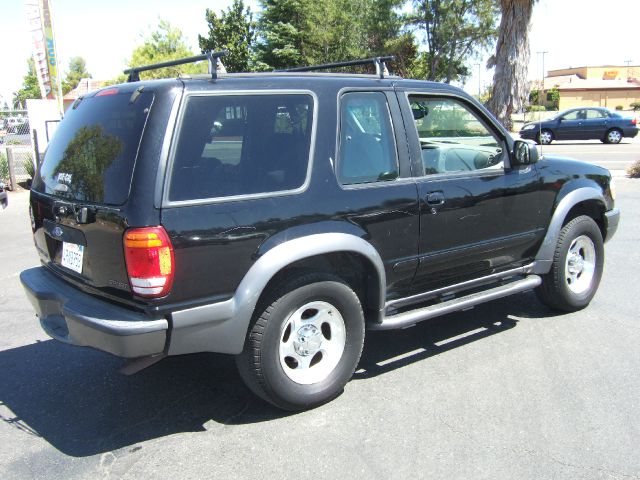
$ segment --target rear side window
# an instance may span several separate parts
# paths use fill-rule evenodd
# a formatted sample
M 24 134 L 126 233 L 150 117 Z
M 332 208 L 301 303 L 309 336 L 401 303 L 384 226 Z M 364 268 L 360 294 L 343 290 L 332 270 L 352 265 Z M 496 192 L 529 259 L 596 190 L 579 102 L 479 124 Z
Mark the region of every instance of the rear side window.
M 133 97 L 131 92 L 121 94 L 116 88 L 105 90 L 105 94 L 82 99 L 75 108 L 69 108 L 47 148 L 43 163 L 33 185 L 34 190 L 69 200 L 115 205 L 123 204 L 128 198 L 131 180 L 138 149 L 146 121 L 154 96 L 152 92 L 143 92 Z
M 350 185 L 395 180 L 399 174 L 397 154 L 386 96 L 380 92 L 356 92 L 344 94 L 341 99 L 340 137 L 338 171 L 338 180 L 344 185 Z
M 295 190 L 304 184 L 308 167 L 313 117 L 313 98 L 306 94 L 257 94 L 253 95 L 217 95 L 188 97 L 174 155 L 169 193 L 169 201 L 180 201 L 227 197 Z

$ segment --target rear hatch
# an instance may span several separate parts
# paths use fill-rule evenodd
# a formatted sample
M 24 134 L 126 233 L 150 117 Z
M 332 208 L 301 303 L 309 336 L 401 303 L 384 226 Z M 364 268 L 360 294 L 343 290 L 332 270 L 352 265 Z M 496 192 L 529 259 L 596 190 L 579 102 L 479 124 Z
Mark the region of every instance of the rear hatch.
M 139 149 L 154 98 L 153 92 L 127 85 L 105 89 L 78 100 L 66 113 L 48 147 L 42 164 L 33 181 L 30 206 L 36 246 L 42 262 L 60 275 L 79 286 L 119 300 L 132 299 L 123 252 L 123 234 L 127 226 L 126 208 Z

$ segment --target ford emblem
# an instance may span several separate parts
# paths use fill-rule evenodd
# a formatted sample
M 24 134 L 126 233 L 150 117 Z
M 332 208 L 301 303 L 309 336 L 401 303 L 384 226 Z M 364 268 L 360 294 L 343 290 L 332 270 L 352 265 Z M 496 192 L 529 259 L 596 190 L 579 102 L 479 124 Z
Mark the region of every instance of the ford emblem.
M 52 236 L 58 238 L 62 237 L 63 233 L 63 231 L 60 227 L 56 226 L 51 232 Z

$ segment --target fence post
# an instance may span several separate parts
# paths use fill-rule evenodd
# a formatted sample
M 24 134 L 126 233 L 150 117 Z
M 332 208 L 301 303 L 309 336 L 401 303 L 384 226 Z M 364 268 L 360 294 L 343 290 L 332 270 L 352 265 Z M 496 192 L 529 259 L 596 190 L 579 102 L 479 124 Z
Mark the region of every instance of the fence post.
M 15 174 L 15 169 L 13 155 L 13 149 L 9 147 L 6 147 L 6 151 L 9 173 L 11 188 L 12 191 L 15 191 L 17 186 Z

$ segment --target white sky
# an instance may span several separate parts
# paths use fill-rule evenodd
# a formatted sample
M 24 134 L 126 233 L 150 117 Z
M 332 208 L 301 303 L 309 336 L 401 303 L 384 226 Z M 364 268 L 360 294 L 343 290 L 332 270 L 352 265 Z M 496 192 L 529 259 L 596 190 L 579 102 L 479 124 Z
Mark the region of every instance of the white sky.
M 182 29 L 193 49 L 197 53 L 197 34 L 206 34 L 207 28 L 204 18 L 206 7 L 219 11 L 228 7 L 233 0 L 109 0 L 105 2 L 94 2 L 90 0 L 51 0 L 53 5 L 54 23 L 60 65 L 64 70 L 72 56 L 83 56 L 94 78 L 107 79 L 115 77 L 125 66 L 125 61 L 133 49 L 141 40 L 141 35 L 157 25 L 159 16 Z M 545 70 L 588 65 L 624 65 L 626 60 L 631 60 L 633 64 L 640 65 L 640 34 L 637 25 L 640 14 L 640 0 L 540 0 L 535 7 L 530 40 L 531 58 L 529 73 L 531 78 L 539 78 L 542 74 L 541 56 L 535 52 L 545 51 Z M 26 69 L 26 60 L 31 54 L 31 41 L 27 27 L 25 9 L 21 0 L 3 0 L 0 9 L 3 69 L 0 75 L 0 93 L 10 103 L 12 92 L 20 88 Z M 481 63 L 480 80 L 483 86 L 492 82 L 492 73 L 485 70 L 486 58 L 469 62 L 474 74 L 468 81 L 465 88 L 472 93 L 477 93 L 478 86 L 477 63 Z M 244 0 L 246 4 L 257 10 L 257 0 Z

